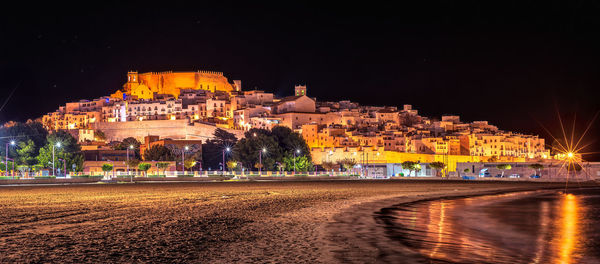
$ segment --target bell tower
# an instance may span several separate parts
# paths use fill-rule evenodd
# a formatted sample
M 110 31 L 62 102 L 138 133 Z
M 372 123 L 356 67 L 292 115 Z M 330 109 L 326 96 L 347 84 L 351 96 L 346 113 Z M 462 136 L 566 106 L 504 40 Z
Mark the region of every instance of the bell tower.
M 135 87 L 138 83 L 139 85 L 138 72 L 136 71 L 129 71 L 127 74 L 127 83 L 123 86 L 126 93 L 127 92 L 131 92 L 132 87 Z
M 137 83 L 139 82 L 138 77 L 138 72 L 136 71 L 129 71 L 127 75 L 128 81 L 126 82 L 131 83 Z
M 306 89 L 307 91 L 306 85 L 295 85 L 295 96 L 299 96 L 306 95 Z

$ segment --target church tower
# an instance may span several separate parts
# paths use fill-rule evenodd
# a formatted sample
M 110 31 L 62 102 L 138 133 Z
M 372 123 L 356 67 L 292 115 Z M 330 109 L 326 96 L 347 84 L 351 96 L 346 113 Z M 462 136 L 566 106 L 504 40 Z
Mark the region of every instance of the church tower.
M 299 96 L 306 95 L 306 89 L 307 91 L 306 85 L 295 85 L 295 96 Z
M 128 92 L 130 92 L 133 87 L 137 86 L 138 83 L 139 85 L 138 72 L 136 71 L 129 71 L 127 74 L 127 83 L 123 86 L 125 91 Z
M 129 71 L 127 75 L 128 75 L 128 83 L 137 83 L 139 82 L 138 77 L 138 72 L 136 71 Z

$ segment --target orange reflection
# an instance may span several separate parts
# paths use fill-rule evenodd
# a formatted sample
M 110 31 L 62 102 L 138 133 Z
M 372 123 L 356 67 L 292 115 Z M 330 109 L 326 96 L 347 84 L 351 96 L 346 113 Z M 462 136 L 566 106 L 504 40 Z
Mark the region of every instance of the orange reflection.
M 562 215 L 558 245 L 560 248 L 559 263 L 573 263 L 573 252 L 575 248 L 577 239 L 578 213 L 578 207 L 577 200 L 575 196 L 571 194 L 567 194 L 562 201 Z
M 446 213 L 446 209 L 447 201 L 442 200 L 434 206 L 433 205 L 429 207 L 430 213 L 430 218 L 435 215 L 436 211 L 438 211 L 439 215 L 438 219 L 433 219 L 433 225 L 437 226 L 437 230 L 432 230 L 435 231 L 430 233 L 433 234 L 437 233 L 437 237 L 436 242 L 432 251 L 429 255 L 431 257 L 438 257 L 438 251 L 440 247 L 444 242 L 444 232 Z M 445 257 L 445 254 L 442 255 Z

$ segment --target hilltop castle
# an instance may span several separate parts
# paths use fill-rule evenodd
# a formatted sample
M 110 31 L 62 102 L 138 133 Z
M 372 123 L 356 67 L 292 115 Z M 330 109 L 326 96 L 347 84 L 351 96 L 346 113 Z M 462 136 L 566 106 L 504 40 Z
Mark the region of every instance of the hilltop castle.
M 110 96 L 118 99 L 124 99 L 128 97 L 133 97 L 139 99 L 153 99 L 155 94 L 162 94 L 173 95 L 176 99 L 180 94 L 181 89 L 207 90 L 212 92 L 221 91 L 229 93 L 233 91 L 241 91 L 241 80 L 234 80 L 233 84 L 230 84 L 222 72 L 205 71 L 187 72 L 172 72 L 174 71 L 139 73 L 136 71 L 130 71 L 127 75 L 127 81 L 123 86 L 123 90 L 119 90 Z

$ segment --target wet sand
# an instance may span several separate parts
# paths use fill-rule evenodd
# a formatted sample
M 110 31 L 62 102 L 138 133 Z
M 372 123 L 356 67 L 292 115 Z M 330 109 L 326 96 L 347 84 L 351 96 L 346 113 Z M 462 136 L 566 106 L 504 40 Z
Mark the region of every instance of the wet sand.
M 15 262 L 128 262 L 213 263 L 249 262 L 320 263 L 344 262 L 363 263 L 398 261 L 380 253 L 389 251 L 380 249 L 389 245 L 373 214 L 383 208 L 394 204 L 422 199 L 504 191 L 527 190 L 559 186 L 560 184 L 535 183 L 442 181 L 381 180 L 375 181 L 261 182 L 97 184 L 91 185 L 0 187 L 0 263 Z

